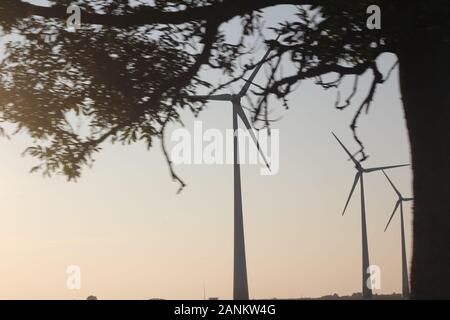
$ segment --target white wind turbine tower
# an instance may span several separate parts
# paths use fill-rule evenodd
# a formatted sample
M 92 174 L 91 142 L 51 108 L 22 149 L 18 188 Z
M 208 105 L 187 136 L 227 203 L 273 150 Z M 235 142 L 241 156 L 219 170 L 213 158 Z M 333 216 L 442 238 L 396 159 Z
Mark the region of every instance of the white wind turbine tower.
M 370 268 L 369 260 L 368 241 L 367 237 L 366 214 L 365 204 L 364 185 L 364 181 L 363 179 L 364 173 L 369 173 L 377 171 L 384 170 L 401 167 L 407 166 L 409 165 L 400 165 L 381 167 L 367 168 L 363 168 L 361 164 L 348 150 L 344 145 L 337 137 L 333 132 L 332 134 L 348 155 L 354 164 L 357 171 L 351 190 L 343 211 L 342 215 L 344 215 L 350 200 L 357 184 L 360 183 L 361 201 L 361 217 L 362 239 L 362 294 L 364 299 L 372 299 L 372 290 L 369 285 L 371 280 L 369 266 Z
M 247 93 L 251 84 L 270 53 L 271 49 L 269 49 L 254 70 L 238 94 L 226 94 L 203 96 L 189 96 L 188 98 L 199 100 L 227 101 L 232 103 L 233 123 L 233 139 L 234 161 L 234 259 L 233 282 L 233 300 L 249 300 L 246 260 L 244 235 L 243 216 L 241 188 L 241 181 L 239 157 L 238 132 L 238 117 L 241 119 L 248 131 L 268 169 L 270 170 L 269 164 L 261 150 L 259 143 L 248 119 L 246 116 L 241 104 L 241 100 Z
M 402 256 L 402 295 L 404 299 L 408 299 L 410 295 L 409 285 L 408 268 L 407 264 L 406 247 L 404 224 L 403 206 L 403 202 L 407 202 L 415 200 L 412 198 L 406 198 L 402 196 L 402 195 L 393 183 L 387 174 L 383 171 L 384 174 L 397 195 L 398 196 L 398 200 L 391 215 L 387 224 L 384 231 L 386 231 L 390 223 L 398 208 L 400 207 L 401 236 Z

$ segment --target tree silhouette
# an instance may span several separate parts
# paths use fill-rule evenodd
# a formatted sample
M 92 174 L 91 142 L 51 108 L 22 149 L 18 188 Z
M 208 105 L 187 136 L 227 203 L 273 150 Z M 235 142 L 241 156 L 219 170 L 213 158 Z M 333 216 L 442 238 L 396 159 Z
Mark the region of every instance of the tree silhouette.
M 274 30 L 282 37 L 277 41 L 266 41 L 274 49 L 267 62 L 271 70 L 267 85 L 256 90 L 257 100 L 253 104 L 253 119 L 255 126 L 269 126 L 267 99 L 271 94 L 287 103 L 288 96 L 303 79 L 313 79 L 326 89 L 338 87 L 346 77 L 354 77 L 353 91 L 344 99 L 336 101 L 336 108 L 343 109 L 349 107 L 358 89 L 358 78 L 368 72 L 374 76 L 366 98 L 359 102 L 351 128 L 360 147 L 360 157 L 363 161 L 367 156 L 362 142 L 357 135 L 357 123 L 361 114 L 368 111 L 377 89 L 389 76 L 394 67 L 399 66 L 400 86 L 411 145 L 414 182 L 413 256 L 411 278 L 411 294 L 413 298 L 450 298 L 450 91 L 446 86 L 450 72 L 450 4 L 445 0 L 404 2 L 388 0 L 369 1 L 319 0 L 241 0 L 238 4 L 230 0 L 199 0 L 149 1 L 132 1 L 80 0 L 76 2 L 82 9 L 82 28 L 74 32 L 66 31 L 67 7 L 72 1 L 55 0 L 46 6 L 14 0 L 2 0 L 0 4 L 0 26 L 7 45 L 6 55 L 1 64 L 0 122 L 14 124 L 18 131 L 27 131 L 35 143 L 25 151 L 41 161 L 32 171 L 42 169 L 45 174 L 62 173 L 70 179 L 79 177 L 82 167 L 91 163 L 94 155 L 105 141 L 128 143 L 143 140 L 151 147 L 157 138 L 163 138 L 166 124 L 180 120 L 179 110 L 189 108 L 196 114 L 202 110 L 204 101 L 189 101 L 188 96 L 200 90 L 208 90 L 212 94 L 218 90 L 198 77 L 201 68 L 219 69 L 229 77 L 229 82 L 242 80 L 251 68 L 251 64 L 241 67 L 234 61 L 248 53 L 245 38 L 259 34 L 262 28 L 261 9 L 280 4 L 291 4 L 296 13 L 296 20 L 283 22 Z M 236 16 L 241 20 L 242 36 L 236 44 L 227 43 L 221 26 Z M 396 54 L 399 62 L 384 76 L 379 70 L 375 59 L 385 51 Z M 367 8 L 373 4 L 379 5 L 382 15 L 381 29 L 367 29 Z M 280 69 L 287 61 L 296 71 L 288 75 L 280 74 Z M 178 180 L 183 188 L 184 183 L 174 172 L 161 139 L 173 179 Z M 76 128 L 75 121 L 82 121 L 82 126 Z

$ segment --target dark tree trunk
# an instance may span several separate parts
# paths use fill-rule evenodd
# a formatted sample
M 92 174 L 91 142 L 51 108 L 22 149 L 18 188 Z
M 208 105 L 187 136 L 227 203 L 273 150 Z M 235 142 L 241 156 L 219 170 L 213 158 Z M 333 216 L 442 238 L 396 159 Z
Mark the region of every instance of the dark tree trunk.
M 410 29 L 413 38 L 403 41 L 398 51 L 400 66 L 400 85 L 411 146 L 412 160 L 412 167 L 414 175 L 413 187 L 415 200 L 413 230 L 413 252 L 411 276 L 411 298 L 415 299 L 450 298 L 450 41 L 444 35 L 417 33 Z

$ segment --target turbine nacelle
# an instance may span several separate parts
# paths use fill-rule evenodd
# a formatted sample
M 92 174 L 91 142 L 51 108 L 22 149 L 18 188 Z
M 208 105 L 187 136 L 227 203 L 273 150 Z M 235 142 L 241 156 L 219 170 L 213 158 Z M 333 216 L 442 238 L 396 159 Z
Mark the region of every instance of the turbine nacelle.
M 364 173 L 370 173 L 378 171 L 382 171 L 390 169 L 403 167 L 408 166 L 409 166 L 409 164 L 399 165 L 388 166 L 368 168 L 364 168 L 361 164 L 354 156 L 345 146 L 333 132 L 332 133 L 333 135 L 337 141 L 341 146 L 350 158 L 350 159 L 354 164 L 357 171 L 354 180 L 350 193 L 350 194 L 345 205 L 342 215 L 344 215 L 357 184 L 361 179 Z
M 384 170 L 383 169 L 383 173 L 389 182 L 393 189 L 397 195 L 398 196 L 398 200 L 391 215 L 385 228 L 384 231 L 386 231 L 391 221 L 397 210 L 401 205 L 402 207 L 402 203 L 405 202 L 413 201 L 415 199 L 411 198 L 407 198 L 403 197 L 403 196 L 391 180 Z
M 242 107 L 241 100 L 247 93 L 255 78 L 257 74 L 268 57 L 270 53 L 271 49 L 269 49 L 264 56 L 256 66 L 249 78 L 250 79 L 245 79 L 245 84 L 237 94 L 226 94 L 208 95 L 204 95 L 188 96 L 189 99 L 195 101 L 201 101 L 205 100 L 212 101 L 225 101 L 232 102 L 233 108 L 233 113 L 236 113 L 242 121 L 249 132 L 251 137 L 255 144 L 260 155 L 269 171 L 271 170 L 269 163 L 266 158 L 260 147 L 260 145 L 251 125 Z M 275 39 L 278 40 L 279 36 Z M 235 130 L 238 128 L 234 128 Z

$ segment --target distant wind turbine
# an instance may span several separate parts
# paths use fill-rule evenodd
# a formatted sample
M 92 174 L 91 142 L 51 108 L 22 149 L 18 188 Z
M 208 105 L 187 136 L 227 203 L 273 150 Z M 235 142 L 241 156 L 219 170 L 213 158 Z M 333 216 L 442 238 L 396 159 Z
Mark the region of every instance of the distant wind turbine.
M 398 200 L 391 215 L 387 224 L 384 231 L 386 231 L 390 223 L 398 208 L 400 207 L 401 230 L 402 260 L 402 295 L 404 299 L 408 299 L 410 296 L 409 285 L 408 268 L 407 264 L 406 247 L 404 226 L 403 203 L 415 200 L 412 198 L 406 198 L 402 196 L 402 195 L 393 183 L 387 174 L 383 171 L 384 174 L 397 195 L 398 196 Z
M 332 133 L 338 142 L 345 151 L 350 158 L 354 164 L 357 171 L 351 190 L 343 211 L 342 215 L 344 215 L 350 200 L 357 184 L 360 182 L 361 199 L 361 217 L 362 239 L 362 293 L 364 299 L 372 299 L 372 290 L 368 285 L 370 281 L 369 265 L 369 257 L 367 233 L 366 220 L 365 198 L 364 191 L 364 182 L 363 177 L 364 173 L 369 173 L 377 171 L 384 170 L 401 167 L 407 166 L 409 165 L 400 165 L 381 167 L 367 168 L 363 168 L 360 162 L 356 160 L 353 154 L 351 154 L 341 141 L 338 138 L 334 133 Z
M 271 49 L 269 49 L 261 60 L 256 66 L 254 70 L 238 94 L 225 94 L 204 96 L 200 95 L 194 96 L 190 96 L 187 98 L 198 100 L 227 101 L 232 103 L 233 123 L 233 138 L 234 160 L 234 260 L 233 283 L 233 300 L 249 300 L 245 248 L 241 187 L 241 181 L 239 157 L 238 132 L 238 117 L 241 119 L 248 131 L 268 169 L 270 170 L 269 164 L 261 150 L 259 142 L 243 109 L 241 104 L 241 100 L 247 93 L 257 74 L 270 53 Z

